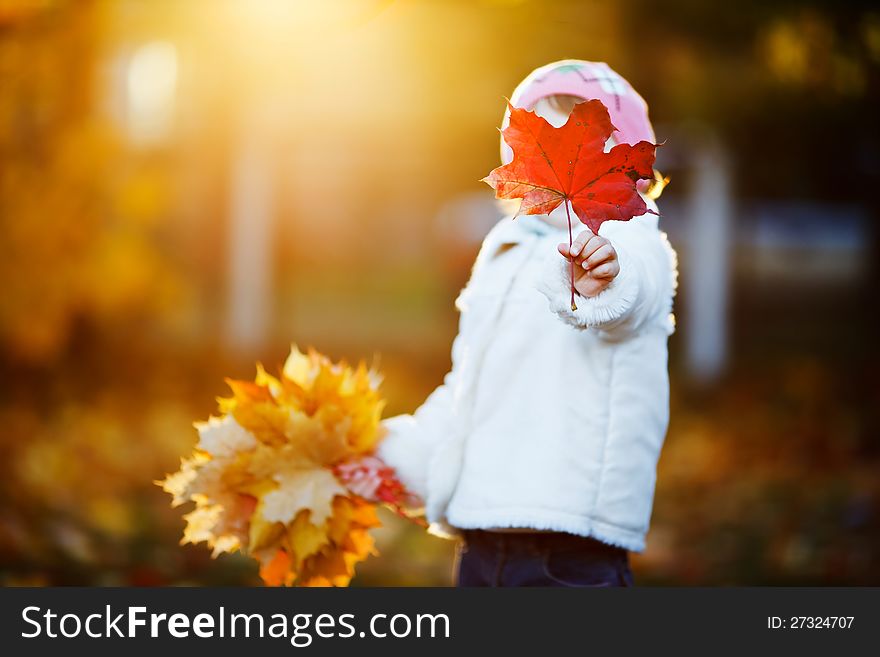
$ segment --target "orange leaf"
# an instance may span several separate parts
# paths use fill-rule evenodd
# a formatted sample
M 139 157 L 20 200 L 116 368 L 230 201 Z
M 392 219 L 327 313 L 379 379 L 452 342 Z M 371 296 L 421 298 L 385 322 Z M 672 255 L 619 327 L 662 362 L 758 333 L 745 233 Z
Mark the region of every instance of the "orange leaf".
M 283 549 L 278 549 L 268 563 L 262 565 L 260 569 L 260 576 L 267 586 L 277 587 L 290 584 L 295 576 L 291 569 L 291 560 L 288 554 Z

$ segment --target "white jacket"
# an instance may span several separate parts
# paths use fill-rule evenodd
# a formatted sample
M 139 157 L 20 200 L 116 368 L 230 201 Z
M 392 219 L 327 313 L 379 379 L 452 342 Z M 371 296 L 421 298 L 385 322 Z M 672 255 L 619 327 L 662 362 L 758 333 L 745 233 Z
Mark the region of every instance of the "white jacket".
M 455 303 L 460 312 L 460 329 L 452 347 L 452 370 L 416 412 L 384 420 L 388 433 L 377 454 L 397 471 L 403 483 L 423 498 L 432 533 L 449 536 L 467 528 L 527 528 L 562 531 L 595 538 L 634 551 L 643 550 L 652 507 L 657 461 L 668 423 L 667 339 L 673 330 L 672 303 L 676 282 L 676 256 L 651 214 L 625 222 L 608 221 L 599 230 L 617 250 L 621 272 L 604 291 L 592 298 L 577 297 L 578 310 L 571 311 L 568 264 L 555 247 L 569 235 L 533 216 L 501 219 L 484 240 L 469 281 Z

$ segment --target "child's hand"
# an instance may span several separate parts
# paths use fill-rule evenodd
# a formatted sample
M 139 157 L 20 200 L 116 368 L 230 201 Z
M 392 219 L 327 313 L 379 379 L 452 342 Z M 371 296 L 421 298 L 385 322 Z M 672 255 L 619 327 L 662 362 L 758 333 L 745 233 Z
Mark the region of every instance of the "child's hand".
M 343 463 L 336 466 L 335 473 L 351 492 L 373 502 L 379 501 L 377 493 L 383 483 L 383 478 L 388 470 L 387 466 L 378 458 L 371 456 L 366 456 L 356 460 Z
M 423 502 L 414 494 L 409 491 L 398 479 L 394 470 L 377 457 L 368 455 L 334 466 L 334 473 L 349 491 L 371 502 L 388 504 L 403 514 L 404 507 L 418 507 L 423 506 Z
M 571 248 L 565 243 L 560 243 L 558 247 L 559 253 L 569 261 L 573 256 L 575 263 L 574 275 L 575 281 L 575 288 L 582 296 L 589 297 L 595 296 L 605 289 L 620 272 L 620 268 L 616 251 L 609 240 L 593 233 L 589 228 L 579 234 L 572 244 Z

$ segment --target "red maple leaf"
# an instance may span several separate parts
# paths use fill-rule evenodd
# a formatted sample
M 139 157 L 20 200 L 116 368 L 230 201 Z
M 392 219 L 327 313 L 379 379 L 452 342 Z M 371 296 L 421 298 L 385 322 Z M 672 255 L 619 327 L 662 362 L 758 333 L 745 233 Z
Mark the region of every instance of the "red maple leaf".
M 597 234 L 602 222 L 609 220 L 627 221 L 634 216 L 652 213 L 638 192 L 636 182 L 641 179 L 652 179 L 656 145 L 643 140 L 634 145 L 618 144 L 608 152 L 604 151 L 605 143 L 615 130 L 606 107 L 601 101 L 593 99 L 576 105 L 565 124 L 557 129 L 536 113 L 509 105 L 510 113 L 509 125 L 502 132 L 503 138 L 513 151 L 513 161 L 495 169 L 483 180 L 493 187 L 499 199 L 522 199 L 518 214 L 548 214 L 564 202 L 568 219 L 570 245 L 573 240 L 569 204 L 581 222 Z M 574 278 L 572 261 L 572 309 L 576 309 L 574 302 Z

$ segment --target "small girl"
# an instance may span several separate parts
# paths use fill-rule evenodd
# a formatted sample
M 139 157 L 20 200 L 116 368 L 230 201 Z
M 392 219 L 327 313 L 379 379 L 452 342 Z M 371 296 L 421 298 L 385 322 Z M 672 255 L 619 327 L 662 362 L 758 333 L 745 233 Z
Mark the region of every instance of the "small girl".
M 386 436 L 377 454 L 423 502 L 432 534 L 460 537 L 456 581 L 459 586 L 631 586 L 628 551 L 643 551 L 652 507 L 657 461 L 668 423 L 667 339 L 673 330 L 672 301 L 676 284 L 676 256 L 652 214 L 602 224 L 598 236 L 583 226 L 569 249 L 565 208 L 561 206 L 548 216 L 503 217 L 485 238 L 468 282 L 455 303 L 460 313 L 460 330 L 452 345 L 452 369 L 416 413 L 385 419 Z M 618 142 L 656 141 L 644 101 L 625 80 L 604 64 L 566 59 L 535 70 L 515 89 L 510 104 L 535 111 L 556 127 L 564 124 L 576 103 L 598 98 L 605 104 L 617 129 L 605 149 Z M 570 309 L 570 259 L 576 263 L 577 310 Z M 510 162 L 512 153 L 502 139 L 502 162 Z M 658 210 L 652 199 L 643 192 L 648 208 Z

